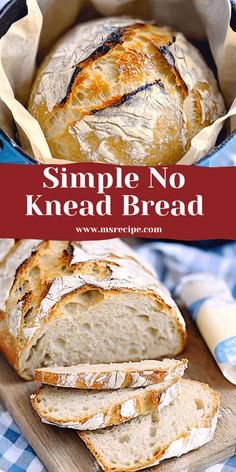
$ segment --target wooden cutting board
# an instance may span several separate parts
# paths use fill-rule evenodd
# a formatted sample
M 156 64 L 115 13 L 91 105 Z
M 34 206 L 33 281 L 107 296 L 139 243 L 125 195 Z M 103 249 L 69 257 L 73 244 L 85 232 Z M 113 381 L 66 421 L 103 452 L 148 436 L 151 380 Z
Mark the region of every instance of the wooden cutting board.
M 94 472 L 99 470 L 97 463 L 74 431 L 65 430 L 42 424 L 30 404 L 29 395 L 35 390 L 36 384 L 32 382 L 23 382 L 0 355 L 0 399 L 8 410 L 49 472 Z M 187 377 L 207 383 L 221 393 L 221 412 L 214 438 L 210 443 L 177 459 L 164 461 L 161 465 L 147 469 L 151 472 L 198 472 L 206 467 L 217 463 L 234 455 L 236 451 L 236 387 L 225 380 L 196 328 L 186 315 L 189 337 L 186 350 L 180 357 L 187 357 L 190 363 L 187 372 Z

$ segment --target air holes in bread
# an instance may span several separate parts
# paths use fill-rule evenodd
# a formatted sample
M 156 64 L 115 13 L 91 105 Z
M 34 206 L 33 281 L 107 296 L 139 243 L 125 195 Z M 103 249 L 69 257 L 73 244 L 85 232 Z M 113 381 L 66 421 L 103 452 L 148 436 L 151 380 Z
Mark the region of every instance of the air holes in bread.
M 88 306 L 93 305 L 96 303 L 98 303 L 104 299 L 104 295 L 97 290 L 89 290 L 80 294 L 80 302 L 82 299 L 82 303 L 86 303 Z
M 123 443 L 128 443 L 130 440 L 131 439 L 129 435 L 127 434 L 122 436 L 121 435 L 120 442 Z
M 133 356 L 137 355 L 138 357 L 139 352 L 137 347 L 131 347 L 129 350 L 130 355 L 135 355 Z
M 152 336 L 158 336 L 159 334 L 159 330 L 155 328 L 149 327 L 145 330 Z
M 84 322 L 83 327 L 86 331 L 90 331 L 92 328 L 90 324 L 89 323 L 85 323 Z
M 194 400 L 197 408 L 198 410 L 202 410 L 204 409 L 204 405 L 203 401 L 199 398 L 198 398 Z
M 139 315 L 138 318 L 143 320 L 145 322 L 149 322 L 150 319 L 148 315 Z
M 81 310 L 86 310 L 90 308 L 90 306 L 93 306 L 99 303 L 103 300 L 104 296 L 99 291 L 95 290 L 88 290 L 88 291 L 78 294 L 78 296 L 74 298 L 74 301 L 67 304 L 64 308 L 64 312 L 69 315 L 74 315 L 78 314 Z
M 128 310 L 127 311 L 131 312 L 132 313 L 133 312 L 134 314 L 137 310 L 133 307 L 129 306 L 124 307 Z
M 55 344 L 60 348 L 64 348 L 66 344 L 66 341 L 64 340 L 65 339 L 59 338 L 55 340 Z

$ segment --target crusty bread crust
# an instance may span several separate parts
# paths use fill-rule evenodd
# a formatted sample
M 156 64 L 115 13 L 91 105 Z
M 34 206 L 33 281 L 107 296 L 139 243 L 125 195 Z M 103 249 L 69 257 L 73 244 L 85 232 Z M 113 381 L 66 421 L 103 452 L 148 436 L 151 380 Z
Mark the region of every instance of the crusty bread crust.
M 185 323 L 177 307 L 166 288 L 156 279 L 152 273 L 130 248 L 119 240 L 106 241 L 88 241 L 73 243 L 66 241 L 45 241 L 39 244 L 20 266 L 16 272 L 15 279 L 10 291 L 10 295 L 6 303 L 6 309 L 0 320 L 0 349 L 19 374 L 27 380 L 33 377 L 33 372 L 27 372 L 25 364 L 32 348 L 50 327 L 50 322 L 62 316 L 65 305 L 76 295 L 91 290 L 96 290 L 106 297 L 116 297 L 120 292 L 135 293 L 151 298 L 163 313 L 175 323 L 179 338 L 175 351 L 167 355 L 174 356 L 182 350 L 186 341 L 186 332 Z
M 131 388 L 144 387 L 162 382 L 167 378 L 182 377 L 184 371 L 187 367 L 188 361 L 185 358 L 172 364 L 167 367 L 164 363 L 163 366 L 159 365 L 156 369 L 142 366 L 142 362 L 140 362 L 140 368 L 134 368 L 132 361 L 123 367 L 121 362 L 119 366 L 111 365 L 113 369 L 106 370 L 106 366 L 104 364 L 99 371 L 93 370 L 92 364 L 90 369 L 85 371 L 82 364 L 78 366 L 63 369 L 57 368 L 56 372 L 50 368 L 46 368 L 36 369 L 35 374 L 35 380 L 45 384 L 60 387 L 83 389 L 93 389 L 98 390 Z
M 180 391 L 178 382 L 181 377 L 176 377 L 165 383 L 161 386 L 155 386 L 135 390 L 135 396 L 134 398 L 115 403 L 111 408 L 104 408 L 93 414 L 85 414 L 83 418 L 79 417 L 68 417 L 63 419 L 54 417 L 49 414 L 45 414 L 40 404 L 41 400 L 41 395 L 47 387 L 43 387 L 36 392 L 36 394 L 31 395 L 31 402 L 34 409 L 40 417 L 43 422 L 49 424 L 65 428 L 70 428 L 83 431 L 84 430 L 94 430 L 108 427 L 129 421 L 131 419 L 141 415 L 145 415 L 151 412 L 155 409 L 161 408 L 174 400 Z
M 216 426 L 219 411 L 220 399 L 219 393 L 215 391 L 207 385 L 203 383 L 200 384 L 205 388 L 209 390 L 213 399 L 213 404 L 212 411 L 210 415 L 202 419 L 202 423 L 201 428 L 193 428 L 180 436 L 171 444 L 161 449 L 154 455 L 152 459 L 134 467 L 120 468 L 113 467 L 111 468 L 100 455 L 94 446 L 93 441 L 87 436 L 86 432 L 78 432 L 79 437 L 83 440 L 86 445 L 98 462 L 104 471 L 105 472 L 134 472 L 134 471 L 157 465 L 163 460 L 173 457 L 178 457 L 186 453 L 203 445 L 212 439 Z M 191 380 L 184 379 L 184 382 L 195 382 Z
M 78 161 L 106 162 L 116 164 L 143 165 L 173 164 L 182 158 L 189 148 L 191 140 L 196 133 L 213 122 L 224 113 L 224 104 L 212 72 L 201 57 L 200 52 L 179 33 L 135 19 L 116 17 L 97 20 L 77 26 L 58 42 L 40 67 L 33 86 L 29 102 L 29 111 L 40 123 L 52 153 L 53 157 Z

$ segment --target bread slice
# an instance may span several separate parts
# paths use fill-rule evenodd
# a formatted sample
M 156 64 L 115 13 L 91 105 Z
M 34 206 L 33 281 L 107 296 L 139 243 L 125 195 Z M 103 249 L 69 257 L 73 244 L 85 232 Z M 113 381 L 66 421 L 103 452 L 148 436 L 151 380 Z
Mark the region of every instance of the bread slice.
M 182 377 L 189 361 L 185 360 L 166 359 L 162 361 L 152 360 L 148 360 L 137 362 L 131 362 L 104 364 L 82 364 L 70 367 L 61 367 L 36 369 L 35 376 L 36 380 L 45 384 L 63 387 L 82 389 L 94 389 L 98 390 L 132 388 L 144 387 L 162 382 L 167 378 L 173 379 Z
M 108 390 L 100 391 L 90 391 L 44 386 L 37 393 L 31 396 L 32 406 L 41 418 L 43 422 L 59 426 L 82 430 L 92 430 L 106 427 L 125 422 L 140 415 L 144 415 L 149 413 L 155 409 L 159 409 L 173 400 L 179 394 L 179 384 L 175 378 L 175 383 L 171 380 L 152 386 L 135 389 L 124 389 L 113 391 Z
M 211 440 L 215 430 L 219 405 L 219 395 L 205 384 L 188 380 L 179 381 L 181 391 L 175 400 L 156 414 L 150 414 L 136 418 L 127 423 L 118 425 L 108 429 L 78 433 L 97 460 L 104 471 L 109 472 L 134 471 L 158 464 L 161 460 L 181 455 L 199 447 Z

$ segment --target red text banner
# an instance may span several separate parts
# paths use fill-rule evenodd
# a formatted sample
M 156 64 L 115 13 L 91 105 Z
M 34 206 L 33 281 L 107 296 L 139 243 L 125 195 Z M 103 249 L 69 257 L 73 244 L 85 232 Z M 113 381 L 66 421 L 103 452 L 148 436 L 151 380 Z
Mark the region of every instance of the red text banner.
M 82 164 L 46 166 L 18 165 L 0 164 L 0 238 L 66 239 L 79 240 L 102 239 L 117 237 L 138 237 L 187 240 L 206 239 L 236 239 L 235 201 L 236 167 L 210 168 L 189 166 L 147 167 L 134 167 L 99 164 Z

